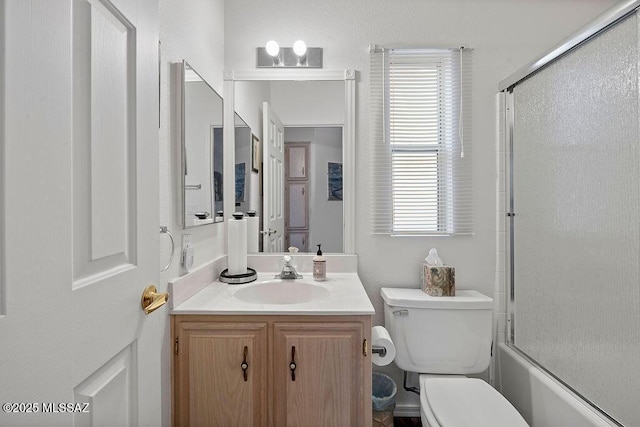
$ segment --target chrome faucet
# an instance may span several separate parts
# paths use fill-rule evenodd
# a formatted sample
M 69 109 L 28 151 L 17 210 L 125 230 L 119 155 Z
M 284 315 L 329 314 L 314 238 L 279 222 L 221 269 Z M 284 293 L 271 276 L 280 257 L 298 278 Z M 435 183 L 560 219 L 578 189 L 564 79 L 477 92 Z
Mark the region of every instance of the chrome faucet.
M 293 261 L 291 255 L 285 255 L 283 258 L 283 267 L 282 272 L 275 276 L 275 278 L 284 279 L 299 279 L 303 277 L 297 273 L 297 272 L 292 264 Z

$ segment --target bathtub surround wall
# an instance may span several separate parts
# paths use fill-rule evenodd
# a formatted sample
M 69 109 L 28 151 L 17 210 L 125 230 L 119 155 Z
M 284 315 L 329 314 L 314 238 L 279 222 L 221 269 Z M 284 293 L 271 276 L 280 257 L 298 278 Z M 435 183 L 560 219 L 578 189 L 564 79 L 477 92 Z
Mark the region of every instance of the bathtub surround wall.
M 498 172 L 495 159 L 496 121 L 495 95 L 499 81 L 616 3 L 612 0 L 592 0 L 530 1 L 492 0 L 477 2 L 468 0 L 436 1 L 403 0 L 399 2 L 380 0 L 329 1 L 317 2 L 307 0 L 264 3 L 257 0 L 234 0 L 225 2 L 225 70 L 250 70 L 255 68 L 255 48 L 270 39 L 285 40 L 304 39 L 308 45 L 324 46 L 324 70 L 357 69 L 356 190 L 356 252 L 358 256 L 359 274 L 376 309 L 374 324 L 384 324 L 380 287 L 386 286 L 420 287 L 420 265 L 430 247 L 438 247 L 443 258 L 456 267 L 458 289 L 472 288 L 493 297 L 497 263 L 501 267 L 503 260 L 496 258 L 496 179 Z M 473 95 L 473 154 L 475 235 L 469 237 L 439 238 L 422 237 L 400 238 L 372 236 L 368 214 L 371 200 L 370 173 L 371 147 L 369 143 L 369 58 L 368 47 L 369 43 L 410 45 L 468 43 L 474 46 Z M 404 409 L 414 414 L 418 406 L 418 397 L 402 391 L 402 373 L 392 364 L 380 370 L 391 375 L 399 385 L 397 414 Z

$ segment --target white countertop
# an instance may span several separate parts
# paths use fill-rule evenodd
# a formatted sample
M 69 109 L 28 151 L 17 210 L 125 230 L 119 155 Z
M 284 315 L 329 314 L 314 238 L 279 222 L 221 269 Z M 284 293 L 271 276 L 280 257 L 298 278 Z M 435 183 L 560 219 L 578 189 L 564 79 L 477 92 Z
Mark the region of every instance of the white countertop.
M 303 279 L 297 279 L 298 282 L 305 282 L 325 288 L 329 291 L 328 295 L 309 302 L 290 304 L 270 304 L 254 303 L 243 301 L 233 295 L 240 290 L 252 286 L 261 286 L 260 281 L 273 281 L 276 272 L 265 273 L 259 272 L 257 281 L 242 285 L 231 285 L 216 281 L 207 285 L 192 296 L 171 310 L 170 314 L 175 315 L 191 314 L 224 315 L 373 315 L 375 311 L 357 274 L 344 272 L 328 273 L 325 281 L 313 281 L 311 272 L 301 272 Z M 296 283 L 296 280 L 290 282 Z

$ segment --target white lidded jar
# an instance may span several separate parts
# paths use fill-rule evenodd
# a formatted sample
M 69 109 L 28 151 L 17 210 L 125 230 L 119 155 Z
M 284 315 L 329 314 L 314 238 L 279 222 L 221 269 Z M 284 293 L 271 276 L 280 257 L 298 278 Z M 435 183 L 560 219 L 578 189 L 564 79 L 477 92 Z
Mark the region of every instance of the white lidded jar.
M 326 278 L 326 259 L 323 255 L 321 249 L 321 244 L 318 244 L 318 250 L 316 256 L 313 257 L 313 280 L 318 281 L 324 281 Z

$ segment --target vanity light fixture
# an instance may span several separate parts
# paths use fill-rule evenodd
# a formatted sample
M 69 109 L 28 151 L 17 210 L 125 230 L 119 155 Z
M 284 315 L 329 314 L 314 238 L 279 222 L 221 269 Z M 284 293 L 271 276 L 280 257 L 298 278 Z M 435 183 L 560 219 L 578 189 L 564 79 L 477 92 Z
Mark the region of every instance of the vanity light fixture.
M 280 52 L 280 48 L 277 42 L 273 40 L 271 40 L 266 43 L 265 48 L 267 54 L 271 57 L 273 62 L 273 66 L 278 66 L 281 62 L 279 52 Z
M 297 66 L 301 66 L 306 64 L 306 60 L 307 60 L 306 56 L 307 48 L 306 43 L 302 40 L 298 40 L 294 43 L 293 48 L 293 50 L 297 58 Z
M 256 68 L 263 68 L 281 67 L 290 68 L 323 68 L 323 52 L 322 48 L 312 47 L 307 47 L 305 42 L 301 40 L 296 41 L 292 47 L 280 47 L 276 41 L 270 40 L 265 46 L 256 48 Z

